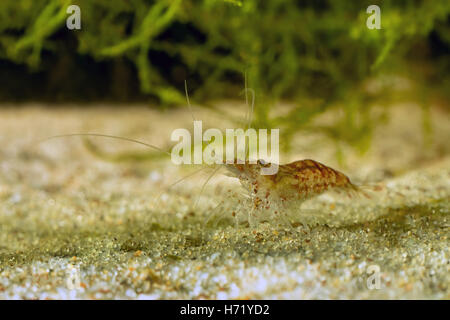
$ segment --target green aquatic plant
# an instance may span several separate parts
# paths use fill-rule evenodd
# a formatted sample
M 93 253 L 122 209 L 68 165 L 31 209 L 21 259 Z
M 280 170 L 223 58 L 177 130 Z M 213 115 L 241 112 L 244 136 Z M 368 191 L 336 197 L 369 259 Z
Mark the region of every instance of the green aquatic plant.
M 370 116 L 370 108 L 373 104 L 390 96 L 389 87 L 376 94 L 369 94 L 366 89 L 368 80 L 394 75 L 413 76 L 423 87 L 441 88 L 440 92 L 448 92 L 448 58 L 444 49 L 436 49 L 432 63 L 425 73 L 413 67 L 431 59 L 427 51 L 430 46 L 430 36 L 436 37 L 442 48 L 448 47 L 448 19 L 450 8 L 448 1 L 382 1 L 379 5 L 381 9 L 381 29 L 368 29 L 365 22 L 369 16 L 366 9 L 372 2 L 272 0 L 263 2 L 254 0 L 161 0 L 157 1 L 137 0 L 126 1 L 114 0 L 51 0 L 43 1 L 21 0 L 5 0 L 0 3 L 0 58 L 15 64 L 25 64 L 42 75 L 42 86 L 37 85 L 33 77 L 18 77 L 31 82 L 33 88 L 27 96 L 34 98 L 43 91 L 54 98 L 55 84 L 68 83 L 65 88 L 77 88 L 73 96 L 115 100 L 119 97 L 138 95 L 138 99 L 155 98 L 164 106 L 184 104 L 183 83 L 187 79 L 192 86 L 192 99 L 207 105 L 207 100 L 236 97 L 242 88 L 244 71 L 249 75 L 249 84 L 257 93 L 254 127 L 282 127 L 287 149 L 292 135 L 300 129 L 306 129 L 315 117 L 325 111 L 334 108 L 341 108 L 345 115 L 331 128 L 322 128 L 325 134 L 332 134 L 364 151 L 370 143 L 371 130 L 378 121 Z M 65 27 L 66 9 L 73 3 L 81 8 L 82 30 L 69 30 Z M 272 115 L 271 111 L 277 102 L 286 99 L 294 103 L 294 109 L 286 116 Z M 16 80 L 15 91 L 4 85 L 4 96 L 25 96 L 20 87 L 23 81 Z M 99 85 L 98 73 L 106 67 L 106 75 L 101 79 L 111 83 L 90 92 L 89 87 Z M 73 76 L 86 71 L 88 76 Z M 136 86 L 129 80 L 136 78 Z M 57 90 L 63 97 L 65 90 Z M 54 85 L 47 89 L 46 82 Z M 103 67 L 90 68 L 94 64 Z

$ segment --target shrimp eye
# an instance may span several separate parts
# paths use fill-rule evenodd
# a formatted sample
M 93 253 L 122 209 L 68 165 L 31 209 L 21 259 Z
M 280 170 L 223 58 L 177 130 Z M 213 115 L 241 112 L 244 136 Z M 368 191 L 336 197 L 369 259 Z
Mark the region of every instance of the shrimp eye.
M 269 164 L 262 159 L 258 159 L 260 160 L 257 160 L 258 165 L 263 166 L 264 167 L 268 165 Z

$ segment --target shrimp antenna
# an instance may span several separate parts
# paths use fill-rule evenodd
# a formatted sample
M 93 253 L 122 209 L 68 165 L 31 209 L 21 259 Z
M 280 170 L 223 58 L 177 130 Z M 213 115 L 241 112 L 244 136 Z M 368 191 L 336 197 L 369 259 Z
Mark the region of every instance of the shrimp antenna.
M 214 170 L 208 177 L 203 184 L 200 192 L 198 196 L 197 197 L 196 201 L 194 205 L 194 209 L 195 209 L 205 188 L 208 183 L 212 178 L 221 168 L 221 166 L 220 166 L 215 169 Z
M 52 139 L 67 137 L 82 136 L 101 137 L 115 139 L 132 142 L 135 143 L 146 146 L 147 147 L 164 153 L 170 156 L 172 154 L 171 153 L 156 146 L 137 140 L 130 138 L 111 135 L 94 133 L 73 133 L 71 134 L 56 135 L 41 140 L 37 142 L 38 144 Z
M 247 123 L 247 130 L 249 125 L 248 123 L 248 119 L 250 115 L 249 116 L 248 99 L 247 85 L 248 87 L 247 80 L 247 73 L 245 70 L 244 75 L 244 90 L 246 105 L 247 108 L 246 113 L 245 119 Z
M 246 130 L 250 128 L 251 126 L 254 109 L 255 97 L 255 93 L 253 89 L 249 88 L 248 89 L 247 72 L 245 72 L 244 75 L 244 90 L 247 109 L 246 116 Z M 249 145 L 246 140 L 245 143 L 245 156 L 249 158 Z M 252 99 L 251 106 L 249 104 L 248 93 L 249 91 L 252 95 Z
M 253 89 L 249 88 L 248 87 L 247 73 L 245 72 L 244 78 L 245 76 L 244 84 L 245 88 L 244 89 L 246 102 L 247 110 L 248 113 L 246 117 L 247 122 L 246 127 L 246 129 L 249 129 L 251 126 L 254 109 L 255 99 L 255 93 Z M 250 92 L 252 96 L 251 106 L 250 104 L 249 106 L 248 92 Z
M 156 146 L 137 140 L 129 138 L 111 135 L 92 133 L 75 133 L 71 134 L 68 134 L 52 136 L 39 141 L 37 142 L 40 143 L 53 139 L 66 137 L 81 136 L 102 137 L 115 139 L 137 143 L 164 153 L 170 155 L 170 153 Z M 166 191 L 170 189 L 179 183 L 191 177 L 204 170 L 209 169 L 208 167 L 204 167 L 189 174 L 181 178 L 170 185 L 166 190 Z M 158 201 L 164 192 L 161 192 L 157 197 L 156 201 Z M 212 176 L 207 179 L 211 179 Z
M 189 98 L 187 85 L 187 81 L 186 80 L 184 81 L 185 87 L 185 93 L 188 105 L 188 107 L 191 113 L 193 121 L 196 121 L 192 108 L 190 102 Z
M 158 195 L 155 201 L 155 203 L 158 203 L 163 193 L 166 192 L 176 185 L 185 180 L 191 177 L 204 170 L 209 169 L 209 167 L 204 167 L 202 168 L 197 170 L 183 177 L 169 185 L 167 188 Z

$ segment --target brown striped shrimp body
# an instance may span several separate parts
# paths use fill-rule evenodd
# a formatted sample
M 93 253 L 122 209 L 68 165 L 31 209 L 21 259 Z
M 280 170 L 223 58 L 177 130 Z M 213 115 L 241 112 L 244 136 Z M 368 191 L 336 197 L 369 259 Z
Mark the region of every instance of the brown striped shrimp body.
M 257 221 L 270 220 L 278 216 L 284 219 L 286 209 L 298 209 L 302 202 L 330 190 L 343 191 L 350 195 L 360 190 L 351 181 L 346 175 L 325 165 L 313 160 L 306 159 L 279 166 L 278 173 L 271 175 L 260 175 L 261 168 L 272 165 L 259 159 L 256 164 L 252 164 L 247 161 L 245 164 L 225 164 L 230 176 L 238 178 L 241 184 L 247 192 L 251 205 L 248 220 L 250 225 L 254 225 Z

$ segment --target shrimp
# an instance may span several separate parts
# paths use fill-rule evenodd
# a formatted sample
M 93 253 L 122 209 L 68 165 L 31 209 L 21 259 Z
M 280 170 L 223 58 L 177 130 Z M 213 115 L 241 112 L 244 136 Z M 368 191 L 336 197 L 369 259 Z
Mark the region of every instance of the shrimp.
M 225 168 L 225 175 L 237 179 L 245 191 L 244 198 L 238 200 L 239 208 L 233 208 L 232 213 L 236 220 L 236 224 L 239 224 L 239 218 L 236 213 L 244 214 L 244 218 L 252 228 L 262 221 L 275 220 L 280 221 L 287 226 L 291 225 L 287 218 L 287 213 L 292 210 L 298 212 L 302 203 L 307 200 L 329 191 L 342 191 L 351 196 L 360 193 L 370 198 L 361 188 L 352 183 L 346 175 L 317 161 L 309 159 L 295 161 L 284 165 L 278 165 L 278 171 L 271 175 L 261 175 L 261 169 L 271 167 L 272 164 L 261 159 L 252 164 L 249 160 L 241 161 L 236 160 L 232 163 L 221 163 L 204 167 L 178 180 L 169 186 L 169 188 L 206 169 L 214 169 L 203 184 L 200 194 L 195 201 L 194 209 L 197 205 L 200 197 L 209 181 L 220 169 Z M 140 144 L 157 151 L 171 155 L 168 152 L 156 146 L 137 140 L 128 138 L 95 133 L 75 133 L 71 134 L 54 136 L 46 139 L 77 136 L 90 137 L 98 137 L 118 139 Z M 205 225 L 217 213 L 218 205 L 205 221 Z M 162 193 L 162 191 L 156 200 L 157 203 Z
M 299 209 L 300 205 L 305 201 L 329 191 L 342 191 L 351 196 L 360 192 L 365 196 L 369 198 L 371 197 L 350 181 L 350 179 L 344 174 L 315 160 L 305 159 L 278 166 L 278 172 L 272 175 L 264 175 L 260 174 L 261 169 L 270 167 L 272 164 L 259 159 L 254 165 L 248 161 L 242 164 L 234 163 L 224 165 L 228 172 L 227 175 L 238 179 L 243 188 L 246 190 L 248 202 L 251 206 L 248 210 L 248 222 L 252 227 L 259 221 L 280 217 L 281 221 L 287 223 L 285 211 L 291 209 Z
M 362 190 L 352 183 L 346 175 L 317 161 L 309 159 L 301 160 L 278 166 L 278 171 L 271 175 L 261 175 L 261 169 L 270 167 L 273 165 L 260 159 L 255 163 L 248 160 L 242 161 L 236 160 L 232 163 L 222 163 L 208 166 L 195 172 L 199 172 L 207 168 L 215 169 L 204 183 L 201 189 L 201 195 L 206 185 L 221 168 L 226 168 L 226 175 L 237 179 L 246 192 L 244 199 L 237 201 L 241 204 L 242 212 L 247 213 L 247 220 L 250 226 L 255 226 L 258 222 L 279 217 L 283 222 L 288 223 L 285 212 L 289 209 L 298 209 L 302 202 L 331 190 L 343 191 L 350 195 Z M 128 138 L 95 133 L 76 133 L 54 136 L 46 139 L 75 136 L 87 136 L 119 139 L 139 144 L 170 155 L 170 153 L 156 146 L 140 141 Z M 254 92 L 247 88 L 247 83 L 245 82 L 246 103 L 248 107 L 247 120 L 247 128 L 250 127 L 254 101 Z M 252 94 L 252 102 L 250 107 L 247 94 L 248 89 Z M 189 109 L 192 112 L 187 91 L 187 86 L 185 82 L 186 95 Z M 171 187 L 194 174 L 191 174 L 173 183 Z M 215 213 L 214 209 L 205 222 L 205 225 Z M 234 217 L 238 210 L 232 210 Z M 199 197 L 198 197 L 194 207 L 198 204 Z M 361 192 L 367 197 L 367 193 Z M 195 119 L 192 113 L 193 121 Z M 248 149 L 246 145 L 246 154 Z

